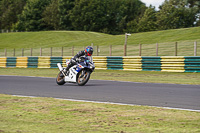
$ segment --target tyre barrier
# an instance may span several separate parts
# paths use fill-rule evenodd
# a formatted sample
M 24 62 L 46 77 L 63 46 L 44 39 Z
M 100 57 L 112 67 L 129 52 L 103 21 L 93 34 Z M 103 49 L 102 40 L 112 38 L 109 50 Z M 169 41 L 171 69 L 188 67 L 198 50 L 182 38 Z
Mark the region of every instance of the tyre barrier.
M 109 56 L 108 57 L 104 56 L 94 56 L 93 59 L 96 69 L 121 70 L 142 71 L 154 71 L 175 72 L 200 72 L 200 56 L 168 56 L 154 57 L 128 56 L 124 56 L 119 57 Z M 0 57 L 0 68 L 31 68 L 57 68 L 57 63 L 61 63 L 63 67 L 67 67 L 65 61 L 71 59 L 71 57 Z

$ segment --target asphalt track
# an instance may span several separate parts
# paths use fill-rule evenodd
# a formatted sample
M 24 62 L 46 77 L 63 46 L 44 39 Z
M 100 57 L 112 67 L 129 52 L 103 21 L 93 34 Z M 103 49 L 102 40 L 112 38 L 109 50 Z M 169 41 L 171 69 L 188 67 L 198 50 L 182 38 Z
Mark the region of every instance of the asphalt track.
M 45 78 L 33 77 L 11 76 L 0 76 L 0 94 L 20 95 L 27 96 L 46 97 L 50 97 L 67 99 L 71 99 L 92 101 L 107 102 L 128 104 L 141 105 L 155 106 L 160 107 L 166 107 L 175 108 L 188 109 L 200 111 L 200 85 L 188 85 L 166 84 L 145 83 L 123 82 L 111 81 L 91 80 L 84 86 L 79 86 L 75 84 L 66 83 L 66 84 L 62 86 L 58 86 L 55 81 L 55 78 Z

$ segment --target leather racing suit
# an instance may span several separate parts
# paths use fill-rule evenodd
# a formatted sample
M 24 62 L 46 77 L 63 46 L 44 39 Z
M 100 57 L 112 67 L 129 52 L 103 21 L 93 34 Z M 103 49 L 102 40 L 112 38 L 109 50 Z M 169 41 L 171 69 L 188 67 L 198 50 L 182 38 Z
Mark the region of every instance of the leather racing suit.
M 73 66 L 76 65 L 79 58 L 79 57 L 83 56 L 87 56 L 85 52 L 86 51 L 80 51 L 72 58 L 71 59 L 68 65 L 65 69 L 65 73 L 66 72 Z

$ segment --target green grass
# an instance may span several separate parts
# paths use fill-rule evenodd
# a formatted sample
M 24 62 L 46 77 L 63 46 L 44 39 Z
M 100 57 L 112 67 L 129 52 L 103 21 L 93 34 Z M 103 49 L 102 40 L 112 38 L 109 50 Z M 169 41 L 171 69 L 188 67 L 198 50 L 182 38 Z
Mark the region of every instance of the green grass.
M 45 132 L 46 133 L 101 133 L 109 132 L 124 133 L 131 133 L 135 132 L 142 133 L 154 132 L 171 133 L 178 133 L 182 132 L 189 133 L 200 132 L 200 112 L 182 111 L 176 110 L 142 106 L 138 106 L 116 105 L 95 103 L 75 102 L 63 100 L 59 100 L 51 98 L 37 98 L 19 97 L 0 94 L 0 132 L 4 132 L 37 133 Z
M 144 71 L 138 72 L 130 71 L 110 70 L 94 70 L 96 71 L 92 73 L 91 78 L 91 79 L 102 80 L 106 80 L 125 81 L 137 82 L 154 83 L 163 83 L 182 84 L 187 84 L 200 85 L 200 73 L 174 73 L 166 72 Z M 15 75 L 28 76 L 47 77 L 52 77 L 56 78 L 57 75 L 59 71 L 58 69 L 47 69 L 27 68 L 28 69 L 20 68 L 0 68 L 0 75 Z
M 8 56 L 13 56 L 13 48 L 17 49 L 16 50 L 16 56 L 21 56 L 21 49 L 24 48 L 25 50 L 25 56 L 30 56 L 30 48 L 35 49 L 34 56 L 39 56 L 40 48 L 41 46 L 43 49 L 43 55 L 48 56 L 50 55 L 50 47 L 53 47 L 53 56 L 61 56 L 61 47 L 65 47 L 64 54 L 65 56 L 71 55 L 71 47 L 75 45 L 75 53 L 80 50 L 82 50 L 85 46 L 93 44 L 95 47 L 99 44 L 100 50 L 99 56 L 100 55 L 104 56 L 109 54 L 109 45 L 113 45 L 113 49 L 112 56 L 123 56 L 123 47 L 125 38 L 124 35 L 110 35 L 101 33 L 80 31 L 42 31 L 40 32 L 26 32 L 10 33 L 6 33 L 0 34 L 0 56 L 4 56 L 4 49 L 7 48 Z M 142 49 L 142 56 L 156 56 L 156 43 L 159 43 L 159 56 L 174 56 L 174 46 L 175 42 L 178 42 L 178 56 L 194 56 L 193 49 L 194 45 L 194 41 L 200 42 L 200 27 L 195 27 L 193 28 L 189 28 L 170 30 L 149 32 L 139 33 L 135 33 L 128 37 L 128 56 L 139 56 L 139 43 L 143 44 Z M 200 51 L 200 47 L 198 47 L 197 51 Z M 94 54 L 97 54 L 96 49 Z
M 39 32 L 30 32 L 8 33 L 0 34 L 0 48 L 31 48 L 50 47 L 63 47 L 76 45 L 77 46 L 86 46 L 92 44 L 90 43 L 94 43 L 94 45 L 123 45 L 124 43 L 124 35 L 111 35 L 100 33 L 91 32 L 79 31 L 43 31 Z M 177 29 L 173 30 L 157 31 L 152 32 L 136 33 L 128 37 L 128 44 L 133 45 L 139 44 L 140 43 L 145 44 L 162 43 L 171 42 L 182 41 L 186 41 L 190 40 L 192 41 L 199 40 L 200 38 L 200 27 L 196 27 L 194 28 Z

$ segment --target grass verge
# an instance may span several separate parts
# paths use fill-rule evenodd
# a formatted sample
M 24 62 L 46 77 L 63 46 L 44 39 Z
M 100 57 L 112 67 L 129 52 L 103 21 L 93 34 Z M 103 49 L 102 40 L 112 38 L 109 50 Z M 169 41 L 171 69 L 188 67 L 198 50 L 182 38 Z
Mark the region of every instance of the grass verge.
M 124 81 L 136 82 L 155 83 L 164 83 L 181 84 L 185 84 L 200 85 L 200 73 L 176 73 L 164 72 L 146 71 L 142 71 L 138 72 L 130 71 L 110 70 L 94 70 L 96 71 L 92 73 L 91 78 L 91 79 L 100 80 L 105 80 Z M 57 75 L 59 70 L 57 69 L 44 69 L 30 68 L 26 69 L 22 68 L 0 68 L 0 75 L 12 75 L 29 76 L 48 77 L 55 77 L 55 79 Z
M 186 133 L 200 132 L 200 113 L 198 112 L 182 111 L 151 107 L 143 106 L 112 105 L 108 104 L 92 103 L 79 102 L 75 102 L 63 100 L 59 100 L 51 98 L 37 98 L 19 97 L 0 94 L 0 132 L 4 132 L 37 133 L 46 132 L 50 133 L 61 132 L 73 133 L 92 132 L 98 133 L 107 132 L 130 133 L 137 132 L 162 132 L 171 133 L 188 132 Z

